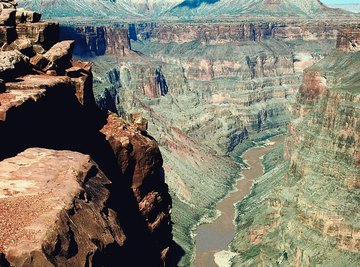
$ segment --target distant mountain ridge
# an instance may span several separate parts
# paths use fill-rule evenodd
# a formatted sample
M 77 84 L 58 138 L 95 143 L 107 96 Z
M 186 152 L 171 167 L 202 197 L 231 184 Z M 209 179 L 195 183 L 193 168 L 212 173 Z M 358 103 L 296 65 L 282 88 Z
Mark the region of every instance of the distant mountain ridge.
M 20 5 L 33 10 L 42 12 L 46 11 L 47 17 L 57 18 L 66 17 L 110 18 L 137 19 L 147 20 L 167 18 L 180 19 L 196 19 L 204 17 L 209 18 L 215 18 L 231 16 L 275 16 L 316 17 L 341 11 L 327 7 L 317 0 L 304 0 L 300 1 L 286 0 L 79 0 L 75 1 L 65 0 L 24 0 L 19 3 Z

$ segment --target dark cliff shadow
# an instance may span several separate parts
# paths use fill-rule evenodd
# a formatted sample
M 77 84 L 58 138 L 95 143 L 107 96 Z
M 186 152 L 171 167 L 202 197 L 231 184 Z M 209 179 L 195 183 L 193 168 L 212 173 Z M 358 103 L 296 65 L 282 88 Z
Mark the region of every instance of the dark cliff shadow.
M 111 194 L 106 207 L 117 211 L 119 222 L 127 238 L 123 247 L 116 244 L 104 248 L 102 252 L 93 256 L 92 266 L 124 266 L 123 262 L 131 262 L 131 266 L 160 266 L 160 251 L 158 246 L 152 238 L 146 223 L 139 211 L 138 204 L 130 187 L 131 181 L 131 174 L 134 170 L 134 166 L 130 165 L 127 176 L 121 173 L 117 160 L 109 143 L 99 131 L 106 121 L 106 114 L 100 112 L 96 107 L 92 106 L 85 108 L 80 104 L 75 96 L 74 89 L 65 84 L 46 90 L 45 96 L 36 101 L 29 101 L 7 112 L 6 122 L 0 122 L 0 160 L 14 156 L 30 147 L 40 147 L 49 149 L 77 151 L 91 156 L 112 183 L 109 187 Z
M 0 267 L 10 267 L 10 265 L 8 261 L 6 259 L 4 254 L 2 253 L 0 253 Z
M 167 266 L 170 267 L 178 267 L 180 261 L 185 254 L 185 252 L 181 246 L 174 241 L 172 241 L 171 246 L 171 248 L 168 262 Z

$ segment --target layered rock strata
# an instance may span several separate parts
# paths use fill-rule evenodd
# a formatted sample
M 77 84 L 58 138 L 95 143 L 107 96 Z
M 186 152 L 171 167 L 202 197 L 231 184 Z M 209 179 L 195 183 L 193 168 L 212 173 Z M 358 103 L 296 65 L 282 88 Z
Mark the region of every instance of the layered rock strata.
M 75 45 L 74 54 L 81 57 L 97 56 L 101 56 L 107 54 L 115 55 L 120 56 L 124 56 L 128 54 L 131 48 L 130 43 L 128 36 L 128 31 L 127 27 L 120 25 L 113 24 L 115 25 L 93 26 L 80 26 L 82 25 L 62 26 L 60 28 L 60 38 L 65 40 L 68 39 L 75 40 Z
M 340 31 L 337 40 L 337 46 L 338 50 L 346 52 L 355 52 L 360 51 L 360 36 L 359 25 L 356 29 L 356 27 Z
M 314 20 L 309 22 L 301 20 L 296 22 L 289 19 L 282 22 L 276 21 L 276 17 L 273 22 L 236 22 L 230 23 L 226 22 L 218 23 L 180 23 L 168 23 L 164 24 L 158 23 L 139 23 L 130 25 L 130 37 L 135 40 L 149 40 L 164 43 L 174 42 L 177 43 L 185 43 L 197 40 L 205 44 L 217 44 L 236 43 L 248 41 L 261 41 L 271 39 L 294 40 L 301 40 L 306 41 L 315 40 L 336 39 L 338 30 L 343 28 L 346 29 L 349 22 L 344 20 L 335 20 L 331 21 L 321 20 Z
M 289 125 L 289 135 L 284 151 L 285 162 L 274 168 L 257 181 L 252 194 L 243 202 L 238 205 L 237 229 L 238 233 L 231 245 L 232 250 L 238 254 L 232 260 L 234 266 L 256 265 L 263 266 L 275 265 L 280 266 L 357 266 L 360 260 L 359 209 L 359 185 L 360 169 L 359 160 L 360 150 L 359 135 L 360 95 L 358 77 L 359 72 L 358 67 L 359 53 L 344 53 L 338 52 L 327 57 L 305 71 L 303 83 L 298 94 L 298 104 L 295 108 L 298 118 Z
M 291 117 L 292 104 L 295 100 L 295 95 L 302 82 L 302 71 L 319 60 L 335 47 L 337 32 L 351 22 L 345 20 L 323 21 L 314 20 L 310 22 L 287 20 L 281 23 L 273 19 L 273 22 L 173 23 L 138 23 L 129 25 L 129 37 L 123 35 L 120 44 L 132 41 L 128 53 L 122 53 L 122 48 L 116 53 L 104 49 L 79 56 L 93 56 L 94 65 L 95 91 L 98 105 L 103 109 L 115 112 L 126 118 L 130 118 L 131 113 L 142 110 L 145 118 L 149 120 L 150 130 L 159 142 L 164 157 L 169 186 L 174 200 L 174 210 L 173 214 L 175 239 L 186 253 L 179 265 L 190 266 L 193 243 L 189 236 L 199 222 L 214 214 L 211 210 L 217 200 L 224 196 L 234 180 L 239 167 L 225 154 L 237 155 L 250 146 L 249 140 L 259 139 L 285 132 Z M 63 35 L 72 34 L 90 42 L 83 42 L 86 51 L 89 43 L 95 48 L 105 40 L 101 35 L 110 26 L 100 26 L 87 28 L 75 24 L 62 28 Z M 123 29 L 121 24 L 118 30 Z
M 224 196 L 236 177 L 239 167 L 232 162 L 233 158 L 223 155 L 229 153 L 236 155 L 252 144 L 248 141 L 285 132 L 291 117 L 291 104 L 295 99 L 295 94 L 302 81 L 301 70 L 317 61 L 335 46 L 335 36 L 327 40 L 302 41 L 302 39 L 286 40 L 279 38 L 231 41 L 222 41 L 214 32 L 208 43 L 191 36 L 186 41 L 178 40 L 178 42 L 148 39 L 142 40 L 138 32 L 137 37 L 140 41 L 132 42 L 132 51 L 124 57 L 114 58 L 111 54 L 92 59 L 94 63 L 95 90 L 98 103 L 103 109 L 109 109 L 128 118 L 132 112 L 143 110 L 143 114 L 149 121 L 150 131 L 159 142 L 166 163 L 165 167 L 174 202 L 173 214 L 175 239 L 185 252 L 179 266 L 190 266 L 193 249 L 193 241 L 189 236 L 198 223 L 214 215 L 211 209 L 219 199 Z M 177 25 L 173 25 L 173 35 L 177 34 Z M 213 27 L 199 24 L 198 32 L 203 27 Z M 185 23 L 183 31 L 190 27 Z M 216 32 L 221 35 L 221 31 Z
M 52 266 L 111 266 L 131 262 L 132 266 L 164 266 L 168 260 L 172 240 L 170 215 L 172 202 L 165 182 L 162 157 L 156 141 L 147 134 L 146 122 L 137 114 L 133 115 L 135 124 L 131 125 L 114 115 L 101 112 L 96 106 L 92 90 L 92 80 L 91 65 L 86 62 L 72 60 L 73 41 L 59 41 L 50 33 L 58 34 L 58 25 L 50 22 L 32 22 L 27 21 L 0 27 L 13 29 L 19 38 L 11 39 L 6 36 L 1 36 L 2 47 L 0 67 L 1 88 L 0 101 L 0 161 L 1 176 L 0 183 L 0 202 L 2 213 L 0 221 L 2 231 L 0 241 L 0 265 L 25 266 L 31 265 Z M 21 11 L 24 15 L 33 13 Z

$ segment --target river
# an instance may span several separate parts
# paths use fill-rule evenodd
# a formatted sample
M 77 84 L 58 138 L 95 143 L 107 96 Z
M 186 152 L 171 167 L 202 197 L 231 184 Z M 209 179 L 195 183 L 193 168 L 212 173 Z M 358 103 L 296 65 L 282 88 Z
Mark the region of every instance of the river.
M 261 157 L 268 153 L 274 148 L 276 144 L 284 141 L 284 136 L 277 136 L 270 139 L 268 146 L 259 147 L 255 147 L 248 150 L 242 155 L 243 160 L 248 164 L 249 168 L 241 171 L 242 179 L 238 180 L 236 186 L 236 190 L 232 192 L 217 205 L 216 209 L 220 211 L 221 215 L 215 221 L 210 224 L 203 224 L 199 226 L 196 232 L 196 255 L 194 263 L 196 267 L 218 267 L 214 259 L 215 253 L 228 250 L 228 245 L 235 236 L 235 227 L 233 222 L 235 215 L 235 210 L 234 205 L 250 193 L 254 179 L 260 176 L 264 173 Z

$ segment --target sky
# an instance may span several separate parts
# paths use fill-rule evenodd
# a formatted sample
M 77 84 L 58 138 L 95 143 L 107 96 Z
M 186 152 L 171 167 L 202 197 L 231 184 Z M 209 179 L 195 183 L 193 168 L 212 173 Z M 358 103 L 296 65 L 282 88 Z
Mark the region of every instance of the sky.
M 320 0 L 325 4 L 348 4 L 352 3 L 351 4 L 355 3 L 356 4 L 360 4 L 360 0 Z

